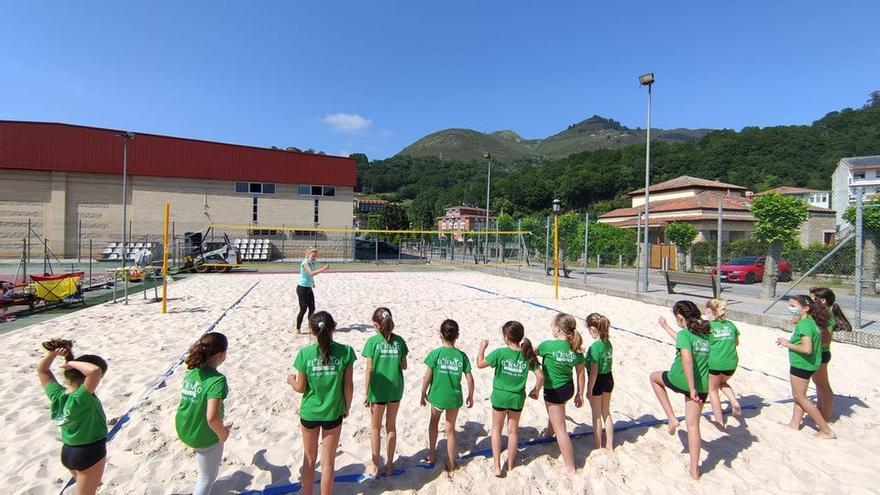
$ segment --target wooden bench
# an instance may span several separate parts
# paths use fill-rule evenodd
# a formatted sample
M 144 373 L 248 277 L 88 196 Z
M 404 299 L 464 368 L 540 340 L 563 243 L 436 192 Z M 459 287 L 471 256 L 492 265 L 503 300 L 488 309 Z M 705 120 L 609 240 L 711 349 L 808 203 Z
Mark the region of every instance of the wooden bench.
M 667 288 L 669 294 L 674 294 L 674 287 L 677 285 L 685 285 L 690 286 L 711 288 L 713 296 L 720 293 L 717 277 L 706 273 L 701 273 L 674 271 L 663 271 L 666 282 Z

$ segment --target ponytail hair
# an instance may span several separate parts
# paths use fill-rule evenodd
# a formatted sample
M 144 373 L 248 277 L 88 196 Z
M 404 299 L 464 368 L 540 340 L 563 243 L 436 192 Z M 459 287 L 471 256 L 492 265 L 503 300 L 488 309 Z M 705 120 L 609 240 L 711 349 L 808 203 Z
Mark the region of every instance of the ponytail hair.
M 584 320 L 588 328 L 596 328 L 600 340 L 606 343 L 609 343 L 610 323 L 608 318 L 598 313 L 592 313 Z
M 717 320 L 726 320 L 726 311 L 727 301 L 724 299 L 714 299 L 714 298 L 707 301 L 706 306 L 708 308 L 713 312 Z
M 819 328 L 823 333 L 828 331 L 828 325 L 830 317 L 830 314 L 827 308 L 807 295 L 797 295 L 791 297 L 803 307 L 807 308 L 809 316 L 813 318 Z
M 318 251 L 317 249 L 313 247 L 308 247 L 305 253 L 305 258 L 308 258 L 313 252 L 317 253 Z
M 686 321 L 686 326 L 690 332 L 699 335 L 708 335 L 711 331 L 709 322 L 703 319 L 700 311 L 696 304 L 688 300 L 682 300 L 675 303 L 672 310 L 674 315 L 682 317 Z
M 332 334 L 336 327 L 336 323 L 332 316 L 327 311 L 319 311 L 313 315 L 309 320 L 310 327 L 317 340 L 320 355 L 322 364 L 328 364 L 330 355 L 330 349 L 332 342 Z
M 441 336 L 444 341 L 454 344 L 457 339 L 459 335 L 459 327 L 456 321 L 451 319 L 447 319 L 442 322 L 440 330 Z
M 373 322 L 378 325 L 380 333 L 386 342 L 390 342 L 394 328 L 394 322 L 390 310 L 384 307 L 379 307 L 374 312 L 372 319 Z
M 205 335 L 195 344 L 190 349 L 185 361 L 188 369 L 201 368 L 216 354 L 226 351 L 228 346 L 227 338 L 224 334 L 216 332 L 210 332 Z
M 530 340 L 524 337 L 524 327 L 519 321 L 507 321 L 502 328 L 502 333 L 507 340 L 515 344 L 519 344 L 530 367 L 534 368 L 539 365 L 538 358 Z
M 836 302 L 836 295 L 831 289 L 822 287 L 814 287 L 810 289 L 810 294 L 814 296 L 817 299 L 825 299 L 825 305 L 829 308 L 830 312 L 834 317 L 836 321 L 834 328 L 828 330 L 836 332 L 839 331 L 852 331 L 852 326 L 840 307 Z
M 559 313 L 554 319 L 553 323 L 555 327 L 559 329 L 566 338 L 572 351 L 578 353 L 583 351 L 583 339 L 580 333 L 576 329 L 576 319 L 571 315 L 563 313 Z

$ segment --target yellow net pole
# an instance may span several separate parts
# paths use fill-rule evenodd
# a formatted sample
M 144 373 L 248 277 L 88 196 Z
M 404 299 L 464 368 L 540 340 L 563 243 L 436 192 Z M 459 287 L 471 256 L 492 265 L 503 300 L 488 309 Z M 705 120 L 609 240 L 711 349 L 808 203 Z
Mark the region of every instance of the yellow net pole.
M 162 291 L 162 298 L 161 311 L 164 315 L 167 311 L 167 284 L 169 237 L 169 204 L 165 202 L 164 207 L 163 256 L 162 273 L 163 284 Z

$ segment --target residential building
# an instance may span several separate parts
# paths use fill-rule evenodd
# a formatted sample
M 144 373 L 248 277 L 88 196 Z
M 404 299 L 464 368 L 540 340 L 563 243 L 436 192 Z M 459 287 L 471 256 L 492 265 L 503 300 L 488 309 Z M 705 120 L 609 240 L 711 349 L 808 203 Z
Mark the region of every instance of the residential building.
M 354 219 L 353 226 L 357 229 L 363 229 L 367 228 L 368 220 L 369 216 L 376 214 L 389 202 L 379 199 L 371 199 L 360 196 L 354 196 Z
M 848 206 L 855 203 L 854 187 L 863 187 L 866 196 L 871 196 L 880 192 L 880 155 L 873 156 L 851 157 L 841 159 L 832 175 L 831 205 L 836 211 L 836 226 L 842 226 L 848 223 L 843 218 L 843 214 Z
M 759 193 L 756 195 L 762 195 L 774 192 L 786 196 L 792 196 L 803 200 L 812 206 L 821 208 L 830 209 L 831 200 L 831 192 L 827 190 L 820 190 L 798 187 L 782 186 Z
M 446 230 L 454 232 L 456 240 L 463 240 L 462 232 L 469 232 L 491 230 L 495 230 L 497 218 L 490 215 L 488 226 L 486 224 L 486 209 L 476 207 L 464 206 L 455 206 L 457 207 L 447 208 L 444 215 L 437 219 L 438 230 L 442 231 Z
M 169 203 L 176 233 L 204 230 L 210 222 L 246 226 L 229 232 L 230 237 L 255 236 L 274 238 L 277 246 L 285 236 L 287 255 L 300 256 L 302 248 L 294 235 L 271 226 L 345 228 L 351 225 L 353 189 L 356 183 L 356 161 L 352 159 L 142 133 L 127 143 L 127 184 L 125 198 L 131 240 L 161 241 L 163 230 L 163 203 Z M 96 249 L 122 238 L 122 207 L 123 131 L 58 123 L 0 121 L 0 251 L 0 257 L 18 258 L 29 222 L 35 233 L 48 240 L 48 247 L 59 257 L 77 257 L 81 242 L 91 240 Z
M 716 240 L 719 236 L 717 226 L 719 203 L 722 208 L 722 224 L 721 241 L 726 242 L 751 237 L 755 219 L 750 210 L 751 196 L 742 186 L 687 176 L 683 176 L 649 187 L 649 237 L 651 243 L 663 243 L 665 227 L 671 223 L 679 222 L 692 224 L 698 232 L 695 242 Z M 800 242 L 805 245 L 820 242 L 832 243 L 834 239 L 834 210 L 810 205 L 810 218 L 801 229 Z M 600 216 L 597 221 L 619 227 L 636 229 L 643 220 L 645 197 L 644 188 L 629 193 L 632 207 L 616 209 Z

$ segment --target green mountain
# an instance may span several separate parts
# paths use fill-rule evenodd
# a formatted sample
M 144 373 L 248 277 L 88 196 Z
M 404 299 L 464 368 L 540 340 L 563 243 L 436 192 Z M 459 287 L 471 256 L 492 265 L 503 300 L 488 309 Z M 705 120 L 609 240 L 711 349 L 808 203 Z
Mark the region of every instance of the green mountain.
M 399 152 L 397 156 L 424 157 L 434 157 L 444 160 L 457 160 L 462 161 L 481 160 L 488 151 L 496 159 L 504 161 L 538 161 L 542 159 L 562 158 L 580 152 L 600 149 L 619 148 L 644 142 L 646 137 L 644 129 L 631 129 L 614 120 L 595 115 L 545 139 L 524 139 L 511 129 L 487 133 L 466 129 L 447 129 L 430 134 L 416 141 Z M 709 133 L 710 129 L 652 129 L 652 140 L 671 142 L 685 142 L 698 140 Z

